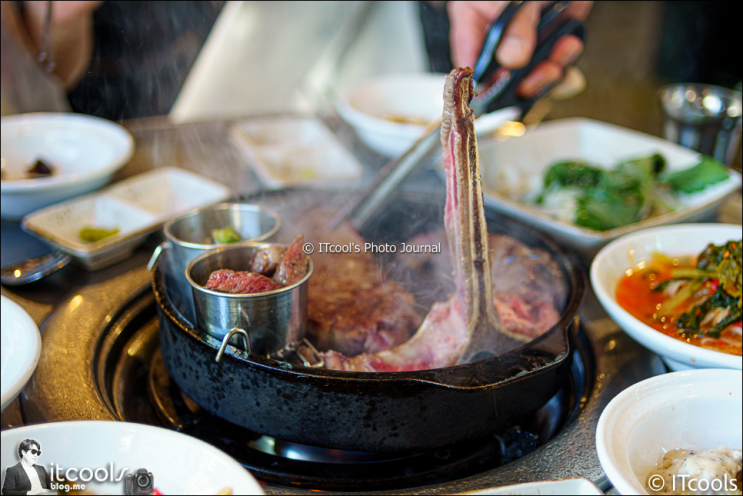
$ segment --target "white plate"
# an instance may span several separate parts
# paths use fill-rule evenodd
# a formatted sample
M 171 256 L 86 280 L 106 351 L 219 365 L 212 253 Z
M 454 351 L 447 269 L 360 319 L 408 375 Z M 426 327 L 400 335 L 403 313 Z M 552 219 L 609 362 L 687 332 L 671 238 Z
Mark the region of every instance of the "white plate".
M 650 350 L 660 355 L 672 370 L 683 370 L 693 368 L 726 368 L 742 370 L 743 366 L 743 358 L 702 348 L 677 340 L 658 331 L 641 322 L 620 306 L 616 301 L 616 288 L 626 270 L 635 268 L 640 263 L 650 261 L 654 252 L 658 252 L 671 256 L 697 256 L 709 243 L 722 244 L 730 240 L 740 240 L 742 235 L 741 226 L 718 224 L 690 224 L 649 229 L 626 236 L 616 240 L 601 250 L 592 263 L 590 274 L 591 284 L 602 306 L 614 321 L 635 340 Z
M 485 205 L 495 210 L 522 221 L 548 234 L 558 241 L 590 257 L 611 240 L 637 230 L 655 226 L 700 220 L 709 215 L 729 196 L 741 187 L 741 175 L 734 171 L 729 171 L 730 179 L 697 194 L 689 195 L 682 199 L 683 209 L 609 231 L 596 231 L 558 220 L 535 206 L 521 201 L 524 195 L 541 191 L 544 171 L 556 161 L 566 159 L 581 159 L 600 166 L 610 168 L 620 161 L 660 153 L 666 158 L 668 171 L 676 171 L 690 167 L 701 161 L 698 153 L 662 139 L 620 127 L 587 119 L 563 119 L 543 124 L 521 137 L 511 138 L 502 142 L 490 142 L 479 147 Z
M 210 445 L 193 437 L 167 429 L 140 424 L 108 421 L 73 421 L 41 424 L 2 431 L 1 471 L 4 475 L 7 468 L 18 463 L 17 449 L 20 442 L 26 439 L 33 439 L 39 444 L 42 452 L 36 464 L 45 468 L 49 474 L 51 465 L 62 467 L 63 476 L 70 469 L 77 469 L 71 476 L 88 477 L 88 472 L 80 469 L 93 469 L 92 480 L 84 483 L 91 494 L 125 494 L 125 476 L 143 468 L 151 473 L 155 488 L 164 495 L 193 494 L 213 494 L 224 488 L 231 488 L 233 494 L 264 494 L 259 484 L 237 461 Z M 112 464 L 116 480 L 124 469 L 128 469 L 120 481 L 97 482 L 95 473 L 98 468 L 98 477 L 105 477 L 104 470 L 108 471 L 109 478 Z
M 596 432 L 596 446 L 600 462 L 610 481 L 621 494 L 648 494 L 644 484 L 648 475 L 666 452 L 675 449 L 694 449 L 707 450 L 723 446 L 733 449 L 741 449 L 743 441 L 743 397 L 740 371 L 708 369 L 671 373 L 651 378 L 636 384 L 615 397 L 601 414 Z
M 39 359 L 41 350 L 41 338 L 37 326 L 28 314 L 17 304 L 4 296 L 1 296 L 0 323 L 1 349 L 0 383 L 1 387 L 1 406 L 0 410 L 4 410 L 17 396 L 33 374 Z
M 107 183 L 115 172 L 131 158 L 134 150 L 134 140 L 128 131 L 113 122 L 87 115 L 56 113 L 39 113 L 2 117 L 2 162 L 3 178 L 0 189 L 2 219 L 19 220 L 25 215 L 38 209 L 99 188 Z M 48 177 L 27 180 L 25 172 L 39 157 L 54 169 L 54 173 Z
M 355 158 L 318 119 L 309 118 L 281 118 L 247 121 L 234 125 L 230 131 L 233 140 L 243 153 L 263 184 L 271 188 L 284 188 L 293 186 L 346 187 L 356 185 L 360 180 L 364 170 Z
M 419 73 L 386 76 L 370 80 L 350 88 L 339 96 L 337 104 L 338 113 L 347 123 L 353 127 L 361 141 L 373 150 L 389 158 L 399 156 L 409 149 L 425 132 L 427 124 L 441 117 L 443 109 L 443 93 L 446 74 Z M 521 112 L 512 106 L 476 119 L 475 126 L 478 134 L 492 132 L 504 122 L 516 118 Z M 420 119 L 421 124 L 394 122 L 389 117 Z
M 590 480 L 583 478 L 569 478 L 565 479 L 552 480 L 510 485 L 488 489 L 463 493 L 467 495 L 577 495 L 603 495 L 604 493 L 594 484 Z
M 193 209 L 222 201 L 232 196 L 229 188 L 194 173 L 173 167 L 163 167 L 133 177 L 115 184 L 100 192 L 72 201 L 52 206 L 29 215 L 23 219 L 22 228 L 38 236 L 77 258 L 86 269 L 95 270 L 127 258 L 137 246 L 143 242 L 148 235 L 159 228 L 167 220 Z M 93 227 L 109 229 L 119 228 L 119 233 L 94 243 L 86 243 L 80 239 L 79 232 L 84 227 Z

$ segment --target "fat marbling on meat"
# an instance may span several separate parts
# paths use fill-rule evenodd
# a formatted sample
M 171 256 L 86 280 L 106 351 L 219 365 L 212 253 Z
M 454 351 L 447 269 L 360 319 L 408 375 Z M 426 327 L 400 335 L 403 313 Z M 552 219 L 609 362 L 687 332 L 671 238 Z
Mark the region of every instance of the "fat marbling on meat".
M 204 287 L 210 290 L 226 293 L 237 294 L 253 294 L 266 292 L 281 288 L 281 286 L 269 278 L 262 275 L 247 271 L 235 271 L 228 269 L 221 269 L 211 273 Z
M 474 94 L 473 71 L 469 67 L 452 70 L 446 78 L 441 132 L 447 191 L 444 221 L 457 291 L 448 301 L 434 304 L 424 321 L 412 338 L 400 346 L 374 354 L 366 353 L 351 358 L 331 350 L 323 354 L 327 368 L 362 371 L 391 371 L 418 370 L 450 366 L 470 360 L 477 351 L 494 350 L 497 346 L 500 325 L 493 304 L 492 285 L 487 230 L 479 168 L 479 159 L 474 128 L 474 113 L 468 106 Z

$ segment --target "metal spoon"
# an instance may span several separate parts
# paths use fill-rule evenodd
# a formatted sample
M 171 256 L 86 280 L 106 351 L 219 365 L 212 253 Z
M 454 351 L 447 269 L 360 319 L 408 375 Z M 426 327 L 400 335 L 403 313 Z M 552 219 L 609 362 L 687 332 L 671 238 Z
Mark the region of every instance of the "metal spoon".
M 51 274 L 66 266 L 72 260 L 71 256 L 60 251 L 54 251 L 54 252 L 38 257 L 27 259 L 20 262 L 8 265 L 0 269 L 0 281 L 3 285 L 14 286 L 26 284 L 38 280 Z

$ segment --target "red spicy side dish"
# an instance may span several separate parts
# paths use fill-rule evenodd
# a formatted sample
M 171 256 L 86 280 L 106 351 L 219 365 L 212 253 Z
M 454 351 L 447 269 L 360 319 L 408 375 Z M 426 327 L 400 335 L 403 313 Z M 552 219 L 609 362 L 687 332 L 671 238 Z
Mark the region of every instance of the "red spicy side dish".
M 710 350 L 741 356 L 741 241 L 731 241 L 724 245 L 709 245 L 699 257 L 684 260 L 672 259 L 659 254 L 647 266 L 634 270 L 629 270 L 618 284 L 616 295 L 618 304 L 645 324 L 673 338 Z

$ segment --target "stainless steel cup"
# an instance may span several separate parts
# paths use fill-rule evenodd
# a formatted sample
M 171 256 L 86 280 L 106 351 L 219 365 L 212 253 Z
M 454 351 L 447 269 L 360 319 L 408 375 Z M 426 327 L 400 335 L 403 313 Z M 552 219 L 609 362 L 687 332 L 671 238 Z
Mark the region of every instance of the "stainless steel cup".
M 148 265 L 151 270 L 154 266 L 163 250 L 170 250 L 167 260 L 167 268 L 179 284 L 186 285 L 185 271 L 189 263 L 200 255 L 225 245 L 213 244 L 211 236 L 211 230 L 232 227 L 244 240 L 231 245 L 245 245 L 246 243 L 266 240 L 279 230 L 279 217 L 277 213 L 255 205 L 232 203 L 223 203 L 194 210 L 180 217 L 166 222 L 163 229 L 166 240 L 155 251 Z
M 741 134 L 741 92 L 710 85 L 681 83 L 667 86 L 660 90 L 659 97 L 663 111 L 664 129 L 664 137 L 668 140 L 710 156 L 727 165 L 731 165 L 735 157 Z
M 199 328 L 222 342 L 222 352 L 228 342 L 247 351 L 251 354 L 267 356 L 285 349 L 293 350 L 303 339 L 306 331 L 308 281 L 313 271 L 312 261 L 308 258 L 308 271 L 304 278 L 295 284 L 269 292 L 253 294 L 228 294 L 203 288 L 212 272 L 221 269 L 248 271 L 251 257 L 257 251 L 276 244 L 264 243 L 250 243 L 238 245 L 226 245 L 195 258 L 188 266 L 185 275 L 192 289 L 196 318 Z M 232 338 L 236 332 L 247 338 L 245 343 Z

